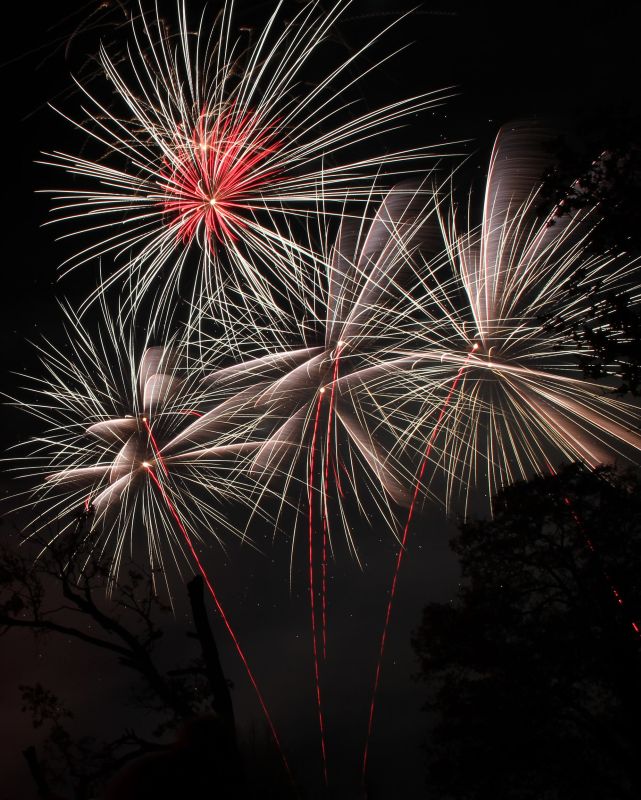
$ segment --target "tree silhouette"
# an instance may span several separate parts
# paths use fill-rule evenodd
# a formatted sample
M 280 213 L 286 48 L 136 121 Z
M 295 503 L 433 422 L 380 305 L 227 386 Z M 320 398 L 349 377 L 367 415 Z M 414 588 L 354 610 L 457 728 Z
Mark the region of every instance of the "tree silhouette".
M 413 642 L 429 692 L 426 707 L 435 719 L 427 747 L 429 786 L 442 797 L 567 800 L 640 797 L 641 789 L 637 758 L 641 748 L 641 640 L 638 630 L 641 617 L 641 480 L 638 474 L 617 474 L 612 468 L 589 472 L 578 466 L 568 466 L 555 476 L 538 478 L 503 489 L 494 499 L 492 519 L 464 523 L 452 545 L 461 560 L 462 580 L 457 597 L 449 604 L 429 604 Z
M 602 108 L 598 114 L 587 115 L 576 120 L 565 133 L 549 143 L 551 166 L 544 177 L 540 200 L 541 213 L 547 215 L 551 207 L 556 207 L 556 219 L 585 209 L 595 209 L 599 219 L 585 243 L 589 254 L 633 257 L 641 254 L 641 229 L 638 223 L 641 212 L 641 118 L 625 110 L 611 109 L 605 114 Z M 641 391 L 641 311 L 628 292 L 609 293 L 606 301 L 594 306 L 593 317 L 598 323 L 574 325 L 572 332 L 576 339 L 588 347 L 591 352 L 581 360 L 585 376 L 597 380 L 613 376 L 618 378 L 617 392 L 637 394 Z
M 641 253 L 641 232 L 637 223 L 640 204 L 639 195 L 641 188 L 641 116 L 626 109 L 610 108 L 605 111 L 602 107 L 597 113 L 586 113 L 566 125 L 563 133 L 549 143 L 551 165 L 544 178 L 540 199 L 542 212 L 546 214 L 551 206 L 557 206 L 557 217 L 586 208 L 598 207 L 602 221 L 592 233 L 586 247 L 595 253 L 631 251 Z
M 114 655 L 115 663 L 132 673 L 133 705 L 145 711 L 156 723 L 151 741 L 128 729 L 110 742 L 76 737 L 70 732 L 68 722 L 73 715 L 54 692 L 39 684 L 21 687 L 24 711 L 31 713 L 34 727 L 48 730 L 40 758 L 33 746 L 23 752 L 40 797 L 46 800 L 69 796 L 81 800 L 97 796 L 124 799 L 206 796 L 214 798 L 254 796 L 253 782 L 246 780 L 237 737 L 230 686 L 225 678 L 206 610 L 202 577 L 196 576 L 186 584 L 195 631 L 186 633 L 199 644 L 190 660 L 168 669 L 159 665 L 158 646 L 164 634 L 159 618 L 169 610 L 155 592 L 155 576 L 133 567 L 121 578 L 114 579 L 109 566 L 92 550 L 86 534 L 86 519 L 81 515 L 73 529 L 61 535 L 29 538 L 20 549 L 7 545 L 0 549 L 0 636 L 26 628 L 37 635 L 59 635 Z M 271 752 L 257 754 L 267 768 L 261 797 L 288 796 L 288 784 L 272 763 Z

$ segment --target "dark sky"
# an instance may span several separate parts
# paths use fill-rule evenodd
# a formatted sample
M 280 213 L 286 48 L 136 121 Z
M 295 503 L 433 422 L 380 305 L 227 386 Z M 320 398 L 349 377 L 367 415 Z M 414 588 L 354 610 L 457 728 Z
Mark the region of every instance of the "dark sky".
M 462 175 L 482 180 L 492 140 L 500 124 L 521 116 L 576 118 L 588 110 L 605 114 L 620 106 L 638 106 L 639 12 L 634 3 L 610 3 L 593 13 L 588 3 L 426 3 L 388 39 L 390 47 L 413 40 L 411 49 L 386 65 L 375 87 L 377 99 L 455 85 L 459 95 L 433 116 L 418 119 L 409 136 L 416 144 L 470 138 L 464 151 L 475 154 Z M 62 334 L 53 298 L 67 296 L 75 303 L 92 287 L 91 275 L 78 273 L 56 283 L 56 268 L 67 252 L 51 228 L 41 227 L 47 216 L 48 199 L 34 192 L 51 184 L 49 171 L 34 164 L 40 150 L 72 148 L 76 143 L 67 124 L 46 106 L 49 101 L 72 112 L 79 99 L 68 92 L 70 71 L 83 69 L 101 34 L 108 38 L 118 35 L 113 26 L 121 18 L 118 7 L 92 17 L 99 3 L 16 3 L 10 20 L 3 14 L 0 74 L 3 101 L 2 262 L 2 378 L 4 391 L 15 392 L 14 370 L 33 371 L 36 362 L 25 340 Z M 266 545 L 264 558 L 234 548 L 224 563 L 217 553 L 215 579 L 249 655 L 297 772 L 315 776 L 318 767 L 304 562 L 298 560 L 289 596 L 288 544 Z M 395 797 L 422 797 L 420 739 L 426 722 L 420 712 L 425 689 L 411 678 L 415 669 L 409 639 L 426 601 L 449 599 L 457 587 L 457 566 L 446 545 L 453 528 L 435 507 L 416 520 L 395 609 L 371 758 L 371 777 L 381 786 L 405 786 Z M 343 550 L 330 572 L 330 656 L 325 682 L 330 766 L 336 785 L 348 790 L 356 784 L 377 643 L 396 548 L 384 530 L 363 530 L 360 538 L 367 569 L 361 573 Z M 20 709 L 18 684 L 40 681 L 56 690 L 78 714 L 78 728 L 96 734 L 130 724 L 125 699 L 128 678 L 109 658 L 63 641 L 38 642 L 11 634 L 0 641 L 0 706 L 3 722 L 0 756 L 0 800 L 16 800 L 35 796 L 19 751 L 38 738 Z M 406 7 L 394 2 L 361 0 L 346 13 L 340 32 L 346 47 L 361 40 Z M 220 637 L 224 663 L 237 688 L 234 694 L 242 724 L 261 717 L 232 650 Z M 32 424 L 7 409 L 2 434 L 3 447 L 28 434 Z M 184 620 L 180 607 L 167 635 L 172 646 L 183 648 Z M 271 5 L 242 2 L 239 16 L 248 21 L 259 17 Z M 102 21 L 101 29 L 91 28 L 93 19 Z M 196 13 L 200 3 L 188 2 Z

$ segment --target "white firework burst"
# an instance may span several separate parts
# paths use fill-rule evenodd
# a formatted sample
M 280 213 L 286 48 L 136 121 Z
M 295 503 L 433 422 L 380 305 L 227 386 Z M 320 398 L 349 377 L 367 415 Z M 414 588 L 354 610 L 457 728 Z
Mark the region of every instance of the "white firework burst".
M 249 295 L 268 309 L 287 300 L 300 301 L 305 268 L 316 267 L 315 249 L 296 244 L 296 221 L 313 213 L 320 194 L 339 216 L 346 205 L 357 208 L 370 199 L 374 183 L 415 168 L 418 162 L 432 155 L 432 147 L 395 151 L 382 147 L 375 155 L 363 156 L 371 141 L 393 131 L 418 112 L 442 102 L 444 94 L 432 93 L 395 102 L 374 110 L 358 111 L 350 92 L 359 79 L 351 73 L 360 57 L 380 36 L 329 69 L 313 87 L 304 82 L 308 63 L 322 55 L 324 43 L 350 1 L 340 0 L 328 12 L 312 1 L 285 23 L 280 2 L 256 39 L 248 48 L 233 30 L 233 3 L 227 3 L 210 30 L 202 17 L 197 30 L 190 31 L 184 2 L 178 5 L 178 33 L 172 37 L 161 20 L 141 14 L 132 24 L 132 39 L 127 58 L 118 63 L 103 49 L 100 62 L 115 97 L 105 102 L 83 90 L 89 102 L 87 121 L 74 123 L 96 144 L 96 159 L 58 152 L 48 154 L 47 162 L 71 172 L 80 188 L 54 192 L 56 220 L 65 220 L 73 232 L 99 237 L 65 263 L 68 270 L 101 256 L 113 257 L 114 267 L 87 302 L 91 302 L 112 283 L 127 279 L 132 308 L 151 292 L 156 313 L 169 311 L 181 285 L 192 303 L 214 296 L 233 324 L 234 308 Z M 298 253 L 295 269 L 289 256 L 293 249 Z
M 175 339 L 159 346 L 151 344 L 154 335 L 123 327 L 121 314 L 113 321 L 103 304 L 103 322 L 90 333 L 67 307 L 68 341 L 59 348 L 48 343 L 40 347 L 44 377 L 29 378 L 25 400 L 14 401 L 46 426 L 43 433 L 18 446 L 24 453 L 15 459 L 15 471 L 29 482 L 27 506 L 35 510 L 34 531 L 46 527 L 54 518 L 60 521 L 58 536 L 63 534 L 83 512 L 87 517 L 86 535 L 92 544 L 89 550 L 111 558 L 114 578 L 124 555 L 129 551 L 139 557 L 144 553 L 153 570 L 167 571 L 167 555 L 180 569 L 192 544 L 214 538 L 224 546 L 224 534 L 245 535 L 230 518 L 243 516 L 232 509 L 242 503 L 261 515 L 262 510 L 251 503 L 253 485 L 243 465 L 259 446 L 261 418 L 247 407 L 243 393 L 224 399 L 203 385 L 203 373 L 194 367 L 186 344 Z
M 430 218 L 430 224 L 440 220 L 444 251 L 427 259 L 411 294 L 424 308 L 423 345 L 401 354 L 408 374 L 403 389 L 407 418 L 414 417 L 402 445 L 422 451 L 432 437 L 428 473 L 445 472 L 448 498 L 457 490 L 485 484 L 489 497 L 503 484 L 553 469 L 560 459 L 579 460 L 593 467 L 620 457 L 638 457 L 641 448 L 640 417 L 638 406 L 617 399 L 609 388 L 586 380 L 579 365 L 582 357 L 590 354 L 587 345 L 572 332 L 583 325 L 600 326 L 599 307 L 609 294 L 626 291 L 637 304 L 641 298 L 639 262 L 629 256 L 593 255 L 585 248 L 597 219 L 598 211 L 558 217 L 540 212 L 539 183 L 549 157 L 542 146 L 552 135 L 539 124 L 524 122 L 502 128 L 497 138 L 488 173 L 482 224 L 459 234 L 453 209 Z M 396 405 L 404 400 L 384 376 L 376 389 Z
M 416 326 L 417 305 L 407 299 L 407 283 L 415 281 L 417 257 L 430 230 L 426 220 L 437 211 L 430 193 L 420 184 L 405 182 L 394 187 L 372 213 L 368 210 L 360 220 L 344 217 L 336 241 L 323 247 L 326 272 L 318 279 L 307 307 L 313 311 L 293 327 L 284 313 L 278 325 L 257 326 L 255 316 L 249 315 L 235 341 L 225 343 L 237 360 L 226 368 L 217 368 L 207 381 L 216 392 L 244 393 L 260 418 L 263 429 L 271 426 L 258 450 L 249 458 L 253 476 L 265 486 L 281 478 L 283 499 L 302 484 L 307 494 L 305 509 L 318 502 L 323 526 L 329 525 L 329 504 L 334 501 L 350 548 L 358 559 L 356 543 L 352 540 L 343 498 L 348 497 L 368 516 L 374 509 L 361 498 L 366 492 L 393 531 L 396 527 L 396 507 L 409 504 L 413 478 L 402 458 L 392 458 L 391 445 L 406 429 L 402 408 L 396 416 L 383 407 L 370 385 L 393 372 L 399 380 L 407 380 L 404 359 L 398 353 L 418 341 Z M 221 342 L 217 336 L 210 344 L 218 356 Z M 205 339 L 204 363 L 211 363 Z M 411 376 L 407 386 L 415 387 Z

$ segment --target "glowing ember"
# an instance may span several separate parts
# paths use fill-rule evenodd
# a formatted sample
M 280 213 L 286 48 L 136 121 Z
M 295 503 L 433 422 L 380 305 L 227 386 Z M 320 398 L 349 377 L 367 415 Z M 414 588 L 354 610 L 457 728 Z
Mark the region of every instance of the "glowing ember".
M 166 197 L 161 206 L 172 218 L 171 224 L 176 227 L 179 238 L 186 242 L 190 242 L 199 230 L 203 230 L 211 247 L 214 240 L 223 243 L 227 240 L 236 241 L 238 229 L 247 227 L 246 212 L 251 211 L 250 194 L 273 180 L 276 169 L 268 169 L 267 162 L 280 146 L 272 126 L 264 126 L 258 113 L 250 112 L 237 114 L 233 106 L 217 115 L 202 112 L 188 142 L 176 146 L 172 161 L 159 173 Z

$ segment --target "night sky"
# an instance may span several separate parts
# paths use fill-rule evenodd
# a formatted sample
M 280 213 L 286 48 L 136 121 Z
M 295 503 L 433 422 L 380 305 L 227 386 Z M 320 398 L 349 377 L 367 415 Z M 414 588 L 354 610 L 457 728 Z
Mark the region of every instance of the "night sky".
M 583 114 L 639 105 L 639 12 L 633 3 L 604 5 L 599 13 L 589 13 L 587 3 L 517 5 L 445 2 L 424 5 L 386 39 L 389 49 L 413 40 L 413 46 L 384 67 L 378 81 L 362 87 L 365 94 L 375 88 L 374 101 L 452 85 L 458 95 L 437 111 L 418 118 L 411 131 L 398 135 L 417 144 L 470 139 L 450 150 L 473 155 L 461 173 L 460 185 L 483 179 L 493 137 L 501 124 L 523 116 L 572 120 Z M 45 223 L 50 200 L 35 193 L 63 178 L 34 163 L 42 150 L 72 150 L 82 142 L 46 103 L 73 113 L 81 101 L 70 89 L 70 73 L 84 69 L 101 36 L 112 39 L 123 16 L 118 6 L 96 14 L 98 3 L 23 3 L 16 3 L 10 20 L 3 10 L 0 74 L 3 101 L 2 262 L 2 390 L 13 395 L 20 382 L 12 373 L 38 369 L 27 340 L 62 336 L 54 298 L 67 297 L 76 305 L 93 287 L 95 278 L 90 265 L 57 282 L 56 268 L 70 250 Z M 250 658 L 296 772 L 315 784 L 319 769 L 304 552 L 299 552 L 289 587 L 289 544 L 281 539 L 272 545 L 269 531 L 253 531 L 264 556 L 232 544 L 227 557 L 212 548 L 209 558 L 216 584 Z M 435 506 L 416 518 L 394 613 L 371 753 L 371 779 L 381 787 L 395 786 L 398 797 L 422 797 L 421 739 L 429 723 L 420 711 L 426 689 L 412 678 L 416 668 L 409 640 L 426 602 L 448 600 L 457 588 L 457 563 L 446 545 L 455 528 Z M 393 538 L 375 520 L 358 534 L 365 570 L 361 572 L 342 547 L 330 569 L 329 656 L 325 685 L 331 779 L 348 796 L 357 783 L 375 656 L 395 553 Z M 126 703 L 130 677 L 108 657 L 53 636 L 42 642 L 12 632 L 0 641 L 0 704 L 3 744 L 0 750 L 0 800 L 36 797 L 20 751 L 39 737 L 21 712 L 18 685 L 41 682 L 57 692 L 76 713 L 76 730 L 106 736 L 134 723 Z M 397 2 L 361 0 L 347 12 L 340 31 L 345 47 L 354 46 L 406 8 Z M 235 684 L 234 697 L 241 726 L 262 725 L 260 711 L 236 657 L 221 631 L 219 637 L 225 669 Z M 6 408 L 1 433 L 3 449 L 32 433 L 34 422 Z M 185 638 L 185 606 L 179 597 L 174 620 L 167 620 L 168 652 L 191 646 Z M 272 4 L 239 3 L 239 22 L 260 19 Z M 197 0 L 187 3 L 196 19 L 202 4 Z M 6 493 L 10 480 L 5 476 L 1 485 Z

